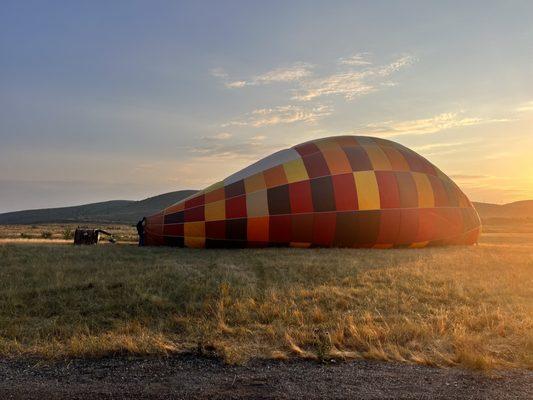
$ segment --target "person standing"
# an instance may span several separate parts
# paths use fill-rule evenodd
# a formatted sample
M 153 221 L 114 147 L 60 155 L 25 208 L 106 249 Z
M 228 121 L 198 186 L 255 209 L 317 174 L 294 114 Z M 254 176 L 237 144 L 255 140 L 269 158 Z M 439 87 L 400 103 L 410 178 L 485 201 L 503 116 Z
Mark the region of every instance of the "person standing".
M 136 226 L 139 238 L 139 241 L 138 246 L 144 246 L 145 244 L 145 231 L 146 221 L 146 217 L 143 217 L 137 224 Z

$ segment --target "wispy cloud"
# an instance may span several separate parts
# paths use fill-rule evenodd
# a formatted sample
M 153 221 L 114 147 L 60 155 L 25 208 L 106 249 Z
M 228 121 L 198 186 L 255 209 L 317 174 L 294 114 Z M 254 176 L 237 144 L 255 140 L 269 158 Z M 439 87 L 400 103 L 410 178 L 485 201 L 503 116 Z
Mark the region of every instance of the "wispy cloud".
M 243 117 L 230 122 L 225 126 L 247 126 L 256 128 L 280 124 L 288 124 L 300 122 L 311 124 L 315 124 L 318 120 L 331 114 L 332 110 L 330 106 L 324 105 L 319 105 L 312 107 L 307 107 L 300 105 L 287 105 L 271 108 L 257 109 L 247 114 Z
M 357 53 L 349 57 L 343 57 L 338 59 L 338 64 L 342 65 L 355 66 L 365 66 L 373 64 L 371 62 L 367 60 L 369 53 Z
M 478 174 L 480 175 L 470 174 L 453 174 L 449 176 L 454 180 L 461 181 L 475 181 L 491 179 L 494 177 L 487 175 Z
M 519 105 L 516 109 L 517 112 L 529 112 L 533 111 L 533 101 L 528 101 L 530 102 L 526 102 Z
M 227 73 L 221 69 L 217 68 L 218 69 L 211 70 L 211 74 L 216 77 L 224 80 L 227 88 L 241 88 L 247 86 L 253 86 L 270 84 L 280 82 L 289 82 L 298 81 L 311 75 L 313 66 L 307 63 L 299 62 L 290 66 L 277 68 L 252 77 L 248 79 L 230 80 Z
M 386 81 L 389 76 L 412 63 L 416 60 L 410 56 L 404 56 L 389 64 L 381 66 L 372 66 L 364 70 L 355 70 L 351 69 L 324 77 L 313 79 L 303 80 L 293 97 L 294 100 L 307 101 L 312 100 L 322 96 L 341 95 L 347 100 L 352 100 L 357 97 L 363 95 L 373 92 L 384 86 L 392 86 L 394 83 Z M 352 60 L 354 63 L 358 60 Z
M 476 143 L 479 143 L 479 140 L 471 140 L 467 141 L 447 142 L 436 143 L 432 143 L 416 146 L 411 146 L 412 149 L 419 152 L 428 150 L 431 151 L 445 149 L 453 147 L 460 147 Z
M 209 140 L 227 140 L 233 137 L 233 134 L 232 134 L 228 132 L 221 132 L 214 135 L 204 137 L 204 139 Z
M 510 119 L 499 119 L 489 118 L 471 117 L 463 116 L 462 113 L 451 112 L 444 113 L 428 118 L 403 121 L 388 121 L 380 123 L 374 123 L 366 125 L 363 130 L 374 134 L 378 134 L 383 137 L 389 137 L 405 135 L 422 135 L 429 134 L 452 128 L 458 128 L 472 126 L 489 123 L 500 122 L 506 122 Z
M 268 138 L 264 135 L 256 135 L 251 137 L 242 139 L 238 139 L 230 141 L 216 141 L 205 139 L 200 144 L 189 149 L 189 154 L 193 155 L 194 159 L 204 159 L 212 162 L 215 160 L 255 160 L 259 157 L 267 154 L 278 148 L 284 147 L 281 143 L 277 145 L 265 140 Z

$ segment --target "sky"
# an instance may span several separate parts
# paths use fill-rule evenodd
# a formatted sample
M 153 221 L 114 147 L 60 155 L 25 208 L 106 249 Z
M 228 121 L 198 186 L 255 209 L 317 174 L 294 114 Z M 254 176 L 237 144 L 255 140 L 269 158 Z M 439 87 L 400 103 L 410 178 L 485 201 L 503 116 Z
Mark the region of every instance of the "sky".
M 225 177 L 270 153 L 314 138 L 348 134 L 378 136 L 402 143 L 424 156 L 450 176 L 473 201 L 502 203 L 533 198 L 533 3 L 529 1 L 321 1 L 188 1 L 2 1 L 0 5 L 0 212 L 34 208 L 63 206 L 114 199 L 140 199 L 169 191 L 202 188 Z

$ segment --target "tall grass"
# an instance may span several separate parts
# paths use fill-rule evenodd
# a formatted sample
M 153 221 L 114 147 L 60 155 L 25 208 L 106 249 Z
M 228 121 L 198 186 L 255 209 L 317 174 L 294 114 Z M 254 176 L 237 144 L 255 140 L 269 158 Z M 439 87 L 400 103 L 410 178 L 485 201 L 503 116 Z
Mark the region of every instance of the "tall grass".
M 127 245 L 79 247 L 60 245 L 11 244 L 0 246 L 0 355 L 28 354 L 49 357 L 94 357 L 121 353 L 134 354 L 168 354 L 187 350 L 219 355 L 229 362 L 241 362 L 251 357 L 331 359 L 371 358 L 442 366 L 457 365 L 476 369 L 533 368 L 533 243 L 529 241 L 504 242 L 493 240 L 479 246 L 409 250 L 286 249 L 238 250 L 195 250 L 164 248 L 139 248 Z

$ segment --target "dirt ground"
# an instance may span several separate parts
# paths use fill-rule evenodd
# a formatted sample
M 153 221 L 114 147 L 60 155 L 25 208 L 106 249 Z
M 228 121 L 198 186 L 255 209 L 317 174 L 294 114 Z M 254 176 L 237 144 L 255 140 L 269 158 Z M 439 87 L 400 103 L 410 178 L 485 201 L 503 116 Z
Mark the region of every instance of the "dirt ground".
M 88 360 L 79 359 L 49 363 L 36 359 L 0 360 L 0 399 L 124 399 L 129 398 L 152 399 L 184 398 L 207 399 L 292 399 L 296 398 L 315 399 L 331 398 L 374 399 L 525 399 L 533 397 L 533 371 L 498 372 L 490 377 L 481 373 L 457 369 L 440 369 L 431 367 L 372 361 L 360 361 L 322 364 L 310 361 L 266 361 L 254 360 L 242 366 L 227 365 L 219 360 L 188 355 L 179 357 L 153 358 L 130 358 L 122 357 Z

